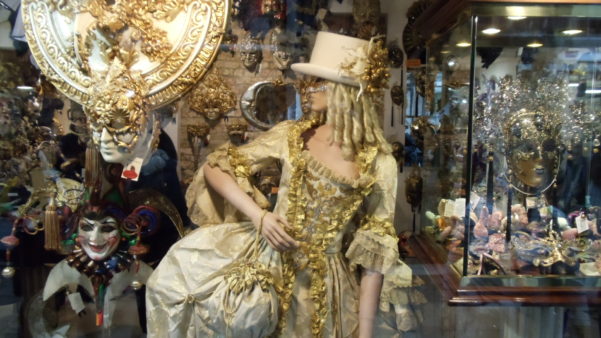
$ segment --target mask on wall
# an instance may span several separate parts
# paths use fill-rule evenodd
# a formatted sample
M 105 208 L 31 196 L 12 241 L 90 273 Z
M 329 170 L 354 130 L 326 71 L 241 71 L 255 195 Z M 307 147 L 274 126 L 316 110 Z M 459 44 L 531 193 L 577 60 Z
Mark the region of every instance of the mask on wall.
M 236 103 L 236 97 L 234 93 L 217 72 L 214 71 L 206 76 L 193 90 L 188 99 L 190 109 L 211 121 L 215 121 L 219 119 L 225 114 L 235 109 Z
M 240 57 L 243 64 L 246 69 L 252 72 L 258 71 L 257 69 L 262 60 L 262 54 L 261 45 L 259 40 L 250 36 L 248 36 L 240 45 Z
M 391 67 L 393 68 L 397 68 L 401 67 L 404 61 L 404 57 L 403 52 L 400 47 L 396 44 L 392 44 L 388 46 L 388 54 L 390 62 Z
M 554 181 L 555 175 L 559 162 L 559 154 L 557 140 L 560 126 L 551 122 L 542 112 L 534 112 L 522 109 L 510 117 L 505 128 L 506 155 L 511 178 L 516 182 L 512 182 L 535 192 L 541 192 L 547 189 Z
M 273 60 L 277 68 L 282 71 L 290 68 L 293 58 L 292 48 L 288 34 L 284 31 L 278 28 L 273 30 L 271 37 L 271 44 L 273 47 Z

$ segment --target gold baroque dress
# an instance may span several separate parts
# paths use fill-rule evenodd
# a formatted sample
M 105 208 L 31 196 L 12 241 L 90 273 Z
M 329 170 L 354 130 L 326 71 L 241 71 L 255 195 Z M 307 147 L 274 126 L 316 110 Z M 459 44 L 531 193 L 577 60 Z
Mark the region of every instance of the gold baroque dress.
M 360 178 L 354 180 L 338 175 L 312 157 L 304 148 L 302 133 L 312 127 L 311 121 L 284 121 L 250 143 L 237 148 L 226 144 L 207 158 L 209 165 L 218 167 L 235 178 L 240 186 L 262 207 L 268 207 L 267 199 L 249 182 L 249 176 L 274 161 L 278 161 L 283 169 L 274 213 L 286 216 L 292 228 L 291 235 L 301 243 L 299 250 L 279 254 L 261 238 L 259 260 L 269 268 L 278 286 L 279 311 L 276 335 L 283 337 L 354 337 L 358 335 L 359 284 L 356 269 L 358 265 L 385 274 L 375 326 L 375 337 L 400 337 L 405 332 L 415 328 L 420 318 L 414 306 L 425 301 L 423 295 L 413 288 L 414 282 L 410 268 L 399 259 L 396 235 L 392 224 L 396 193 L 396 163 L 392 156 L 381 153 L 375 147 L 362 150 L 356 159 L 360 169 Z M 191 219 L 200 226 L 174 245 L 151 276 L 147 285 L 147 305 L 148 333 L 150 337 L 222 337 L 228 329 L 212 327 L 211 316 L 224 310 L 216 302 L 207 301 L 223 278 L 222 270 L 236 260 L 251 255 L 256 232 L 254 225 L 205 184 L 203 173 L 199 169 L 186 195 Z M 259 324 L 262 319 L 251 316 L 243 320 Z M 248 336 L 262 336 L 261 327 L 255 332 L 249 332 Z M 265 298 L 250 301 L 265 302 Z

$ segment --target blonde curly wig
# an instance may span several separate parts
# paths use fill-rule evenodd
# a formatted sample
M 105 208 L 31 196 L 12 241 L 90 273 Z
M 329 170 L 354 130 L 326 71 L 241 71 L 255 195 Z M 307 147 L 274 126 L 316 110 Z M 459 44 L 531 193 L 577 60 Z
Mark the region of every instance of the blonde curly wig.
M 350 160 L 362 149 L 367 146 L 377 146 L 379 150 L 385 153 L 391 153 L 391 147 L 385 139 L 379 123 L 378 113 L 381 106 L 381 100 L 374 95 L 363 93 L 359 95 L 360 88 L 356 87 L 328 81 L 327 99 L 328 107 L 326 115 L 326 124 L 330 124 L 333 128 L 332 142 L 340 144 L 344 158 Z

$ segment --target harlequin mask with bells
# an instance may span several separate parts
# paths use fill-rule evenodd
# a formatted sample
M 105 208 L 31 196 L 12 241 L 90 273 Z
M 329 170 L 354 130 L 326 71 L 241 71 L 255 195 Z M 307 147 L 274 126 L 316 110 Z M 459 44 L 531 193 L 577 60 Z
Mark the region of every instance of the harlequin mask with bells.
M 106 162 L 126 164 L 136 157 L 147 159 L 157 144 L 160 131 L 160 121 L 154 112 L 151 112 L 146 102 L 145 97 L 149 90 L 145 82 L 140 75 L 125 68 L 119 60 L 115 60 L 111 65 L 107 73 L 97 77 L 89 102 L 85 105 L 89 125 L 94 143 L 99 147 L 100 153 Z
M 152 233 L 158 228 L 160 215 L 159 211 L 152 207 L 144 205 L 136 208 L 128 215 L 125 208 L 117 193 L 112 192 L 101 201 L 92 200 L 82 206 L 69 222 L 67 227 L 75 231 L 63 243 L 68 247 L 73 247 L 72 252 L 66 259 L 67 264 L 89 278 L 93 286 L 96 306 L 96 323 L 99 327 L 104 321 L 104 306 L 106 291 L 114 275 L 132 269 L 137 269 L 141 263 L 136 259 L 148 252 L 148 246 L 141 244 L 141 238 L 146 235 Z
M 543 189 L 553 183 L 555 172 L 559 164 L 559 153 L 558 140 L 560 125 L 548 117 L 549 115 L 541 111 L 532 111 L 521 109 L 509 118 L 504 130 L 505 138 L 505 149 L 507 161 L 511 177 L 516 179 L 522 185 L 534 190 Z

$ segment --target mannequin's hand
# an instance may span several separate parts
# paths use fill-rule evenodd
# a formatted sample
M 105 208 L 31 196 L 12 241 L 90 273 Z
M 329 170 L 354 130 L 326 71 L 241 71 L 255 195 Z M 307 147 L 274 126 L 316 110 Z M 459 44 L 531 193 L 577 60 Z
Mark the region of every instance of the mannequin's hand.
M 270 212 L 268 212 L 263 218 L 262 234 L 272 248 L 281 252 L 298 248 L 298 243 L 286 232 L 284 228 L 288 228 L 289 226 L 285 218 Z

